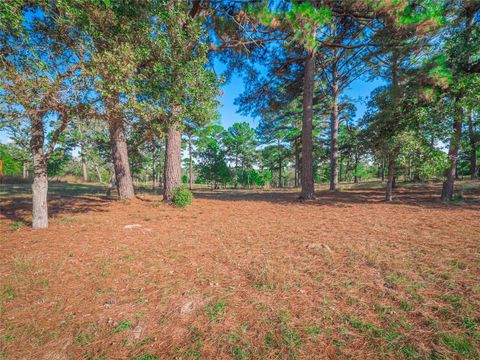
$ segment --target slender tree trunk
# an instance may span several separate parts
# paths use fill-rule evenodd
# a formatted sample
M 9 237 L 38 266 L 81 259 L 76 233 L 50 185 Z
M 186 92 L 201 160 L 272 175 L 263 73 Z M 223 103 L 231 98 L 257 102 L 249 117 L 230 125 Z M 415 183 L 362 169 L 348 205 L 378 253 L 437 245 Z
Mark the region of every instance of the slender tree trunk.
M 279 184 L 279 188 L 281 188 L 283 187 L 282 180 L 282 169 L 283 165 L 282 163 L 281 144 L 280 139 L 277 139 L 277 143 L 278 159 L 278 164 L 279 170 L 278 168 Z
M 84 153 L 82 149 L 81 151 L 81 158 L 82 168 L 83 180 L 84 182 L 88 182 L 88 171 L 86 159 Z
M 158 170 L 158 177 L 159 175 L 158 182 L 159 186 L 161 186 L 163 191 L 165 185 L 165 165 L 164 167 L 165 161 L 165 153 L 163 150 L 163 146 L 162 142 L 160 142 L 159 147 Z
M 358 183 L 358 176 L 357 172 L 358 172 L 359 155 L 357 149 L 355 152 L 355 160 L 354 177 L 354 183 Z
M 299 185 L 299 179 L 300 175 L 299 171 L 300 163 L 299 149 L 298 142 L 299 141 L 295 140 L 295 187 L 298 187 Z
M 332 191 L 336 190 L 338 178 L 338 130 L 339 126 L 338 115 L 339 111 L 338 106 L 338 94 L 339 90 L 337 72 L 336 68 L 336 64 L 334 64 L 332 75 L 333 76 L 332 85 L 332 100 L 331 125 L 331 133 L 330 156 L 330 165 L 331 169 L 330 174 L 330 190 Z
M 134 189 L 129 165 L 127 144 L 123 122 L 122 118 L 116 114 L 110 118 L 109 124 L 109 128 L 112 151 L 112 155 L 116 181 L 118 194 L 118 198 L 122 200 L 129 199 L 134 197 Z
M 392 199 L 392 191 L 394 186 L 395 166 L 395 160 L 392 156 L 389 160 L 388 165 L 388 176 L 386 188 L 386 201 L 391 203 Z
M 343 169 L 343 160 L 341 156 L 338 156 L 338 164 L 339 168 L 337 169 L 339 169 L 338 174 L 338 179 L 341 183 L 342 179 Z
M 165 178 L 164 201 L 171 202 L 174 191 L 181 185 L 181 130 L 179 129 L 179 125 L 172 125 L 168 130 L 167 135 L 165 165 Z
M 443 184 L 442 193 L 441 197 L 442 201 L 447 201 L 452 200 L 454 191 L 455 171 L 456 169 L 458 156 L 459 146 L 462 130 L 462 112 L 459 110 L 455 117 L 453 127 L 453 134 L 452 134 L 448 153 L 448 157 L 450 161 L 450 165 L 446 172 L 446 179 Z
M 97 175 L 99 183 L 102 183 L 103 181 L 100 170 L 98 165 L 95 165 L 95 168 Z
M 28 167 L 29 165 L 27 161 L 23 161 L 23 177 L 24 179 L 28 178 Z
M 475 125 L 473 117 L 473 111 L 472 109 L 469 113 L 469 138 L 471 147 L 470 162 L 471 179 L 473 180 L 477 178 L 477 149 L 476 136 L 475 138 L 476 132 Z
M 302 189 L 301 196 L 304 199 L 315 198 L 313 166 L 313 102 L 314 84 L 315 62 L 315 50 L 307 50 L 307 55 L 305 61 L 303 92 L 303 107 L 302 130 L 302 159 L 301 182 Z
M 384 182 L 385 178 L 385 162 L 384 158 L 382 158 L 381 169 L 381 179 L 382 183 Z
M 190 134 L 188 138 L 189 156 L 189 189 L 192 190 L 193 188 L 193 169 L 192 150 L 192 143 L 191 136 Z
M 154 146 L 152 156 L 152 188 L 155 189 L 156 185 L 156 171 L 157 173 L 156 164 L 156 146 L 154 143 Z
M 33 157 L 34 177 L 32 187 L 32 200 L 33 204 L 32 219 L 32 225 L 33 229 L 43 229 L 48 228 L 48 206 L 47 202 L 48 188 L 47 167 L 46 158 L 44 151 L 44 129 L 42 120 L 40 116 L 31 117 L 31 148 Z

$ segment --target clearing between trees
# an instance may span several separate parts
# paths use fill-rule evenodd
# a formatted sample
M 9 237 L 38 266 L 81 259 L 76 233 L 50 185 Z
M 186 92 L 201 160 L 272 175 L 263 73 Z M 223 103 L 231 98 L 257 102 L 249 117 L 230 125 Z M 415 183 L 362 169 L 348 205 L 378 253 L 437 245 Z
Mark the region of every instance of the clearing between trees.
M 164 204 L 159 195 L 142 193 L 128 203 L 115 201 L 102 195 L 98 186 L 53 184 L 50 192 L 51 226 L 45 231 L 34 231 L 27 225 L 31 218 L 31 197 L 20 187 L 4 186 L 1 193 L 0 292 L 0 355 L 7 359 L 68 359 L 259 358 L 349 358 L 356 359 L 379 358 L 479 358 L 480 332 L 480 190 L 478 183 L 462 182 L 464 198 L 452 203 L 444 204 L 437 198 L 441 184 L 408 186 L 398 189 L 395 203 L 385 203 L 383 189 L 370 184 L 334 192 L 319 189 L 317 199 L 301 202 L 295 191 L 222 191 L 196 190 L 193 205 L 187 208 L 177 208 Z

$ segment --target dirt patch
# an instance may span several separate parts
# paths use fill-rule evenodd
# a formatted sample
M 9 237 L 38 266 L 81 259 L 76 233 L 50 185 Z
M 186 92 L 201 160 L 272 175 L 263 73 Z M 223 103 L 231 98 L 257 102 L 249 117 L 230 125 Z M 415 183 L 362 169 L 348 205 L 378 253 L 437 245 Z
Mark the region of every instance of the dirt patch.
M 400 358 L 479 358 L 480 332 L 480 224 L 478 194 L 472 193 L 467 203 L 444 205 L 437 201 L 438 187 L 399 190 L 396 204 L 384 204 L 382 190 L 320 192 L 317 200 L 301 203 L 294 192 L 198 192 L 192 206 L 184 209 L 163 205 L 158 197 L 149 194 L 129 203 L 115 202 L 101 197 L 53 198 L 51 204 L 54 216 L 47 231 L 32 231 L 27 227 L 12 226 L 18 218 L 29 222 L 29 198 L 9 198 L 2 202 L 0 257 L 0 352 L 7 359 L 72 359 L 83 358 L 104 359 L 203 358 L 313 358 Z

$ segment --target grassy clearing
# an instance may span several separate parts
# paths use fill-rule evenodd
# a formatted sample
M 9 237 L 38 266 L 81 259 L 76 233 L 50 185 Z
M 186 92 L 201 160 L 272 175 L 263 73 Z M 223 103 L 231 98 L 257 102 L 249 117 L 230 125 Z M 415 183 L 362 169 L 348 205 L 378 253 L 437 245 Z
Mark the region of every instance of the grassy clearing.
M 89 212 L 74 214 L 58 212 L 46 232 L 32 232 L 25 226 L 7 229 L 7 236 L 0 246 L 0 351 L 5 358 L 45 357 L 67 343 L 61 355 L 67 358 L 109 359 L 115 357 L 134 359 L 159 359 L 164 358 L 307 359 L 318 353 L 330 358 L 478 359 L 480 343 L 480 288 L 479 235 L 478 210 L 467 203 L 451 206 L 408 203 L 395 206 L 350 201 L 346 190 L 332 195 L 334 201 L 305 204 L 295 201 L 293 192 L 247 193 L 233 197 L 229 192 L 214 192 L 214 199 L 201 192 L 190 208 L 183 209 L 162 205 L 160 197 L 149 195 L 128 204 L 111 202 Z M 331 250 L 305 248 L 310 243 L 327 244 Z M 369 196 L 383 198 L 382 191 L 368 190 Z M 141 224 L 137 229 L 125 229 L 124 224 Z

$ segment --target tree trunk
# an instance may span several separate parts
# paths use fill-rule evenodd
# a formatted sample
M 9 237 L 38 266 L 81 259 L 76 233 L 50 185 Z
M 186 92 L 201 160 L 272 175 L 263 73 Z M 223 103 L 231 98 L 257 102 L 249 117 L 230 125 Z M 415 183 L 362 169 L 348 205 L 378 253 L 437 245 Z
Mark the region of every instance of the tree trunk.
M 28 165 L 29 165 L 27 161 L 23 161 L 23 177 L 24 179 L 28 178 Z
M 450 165 L 446 172 L 446 179 L 443 184 L 442 193 L 441 197 L 442 201 L 448 201 L 453 198 L 454 188 L 455 175 L 457 163 L 458 156 L 459 146 L 462 130 L 462 112 L 459 110 L 455 117 L 453 127 L 453 134 L 452 134 L 448 153 L 448 157 L 450 161 Z
M 42 120 L 40 117 L 31 117 L 31 148 L 33 157 L 34 177 L 32 187 L 32 200 L 33 204 L 32 219 L 32 225 L 33 229 L 43 229 L 48 228 L 48 206 L 47 202 L 48 186 L 47 170 L 46 157 L 44 153 L 44 130 Z
M 164 201 L 169 202 L 171 201 L 174 191 L 181 185 L 181 131 L 178 125 L 173 125 L 168 129 L 166 147 L 165 168 L 165 178 L 164 197 Z
M 155 190 L 156 184 L 156 170 L 157 172 L 156 165 L 156 146 L 154 143 L 154 146 L 152 156 L 152 186 L 153 190 Z
M 235 155 L 234 172 L 234 188 L 237 189 L 238 183 L 238 151 L 239 150 L 235 149 Z
M 301 182 L 302 191 L 301 192 L 301 198 L 306 199 L 314 198 L 315 196 L 314 186 L 313 163 L 313 102 L 314 84 L 315 62 L 315 50 L 307 50 L 307 55 L 305 61 L 303 92 L 303 107 L 302 130 L 302 159 Z
M 279 184 L 279 188 L 281 188 L 283 187 L 282 180 L 282 169 L 283 165 L 282 163 L 281 144 L 280 139 L 277 139 L 277 143 L 278 159 L 278 168 Z
M 472 109 L 469 113 L 469 138 L 471 147 L 470 162 L 471 179 L 473 180 L 477 178 L 477 149 L 476 136 L 475 138 L 476 132 L 475 125 L 473 117 L 473 111 Z
M 382 183 L 384 182 L 385 178 L 385 162 L 383 158 L 382 157 L 381 170 L 381 179 Z
M 391 203 L 392 199 L 392 191 L 394 186 L 395 166 L 395 160 L 393 157 L 389 159 L 388 166 L 388 176 L 386 188 L 386 201 Z
M 338 127 L 339 129 L 338 115 L 339 111 L 338 106 L 338 83 L 337 72 L 335 63 L 332 74 L 333 78 L 332 83 L 332 92 L 333 102 L 332 106 L 331 119 L 331 133 L 330 156 L 330 165 L 331 169 L 330 174 L 330 190 L 332 191 L 336 190 L 338 179 Z
M 165 169 L 165 165 L 164 167 L 165 161 L 165 154 L 163 150 L 163 145 L 161 141 L 160 141 L 159 145 L 159 149 L 158 168 L 158 185 L 162 187 L 162 191 L 164 189 Z
M 97 175 L 99 183 L 102 183 L 103 181 L 100 170 L 98 166 L 99 165 L 95 165 L 95 168 Z
M 188 139 L 189 155 L 189 189 L 192 190 L 193 188 L 193 169 L 192 150 L 192 145 L 191 134 Z
M 359 156 L 358 152 L 356 149 L 355 154 L 354 177 L 354 183 L 358 183 L 358 173 L 357 175 L 358 170 Z
M 112 151 L 112 156 L 115 174 L 118 196 L 119 200 L 129 199 L 134 197 L 134 191 L 128 157 L 128 152 L 126 139 L 123 122 L 120 116 L 112 116 L 109 122 L 109 128 Z
M 299 185 L 299 175 L 300 177 L 299 170 L 299 165 L 300 161 L 299 150 L 298 142 L 299 141 L 295 140 L 295 183 L 295 187 L 298 187 Z
M 83 180 L 84 182 L 88 182 L 88 172 L 86 159 L 82 150 L 81 155 L 82 168 Z

